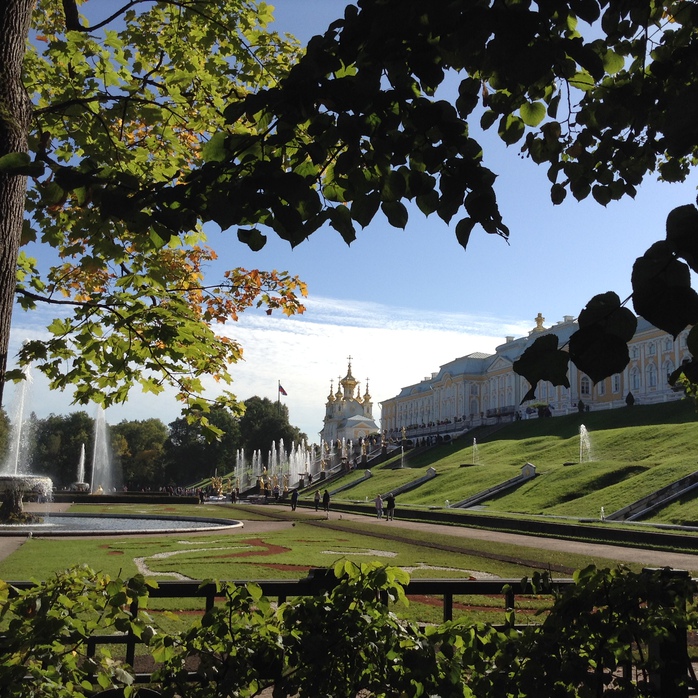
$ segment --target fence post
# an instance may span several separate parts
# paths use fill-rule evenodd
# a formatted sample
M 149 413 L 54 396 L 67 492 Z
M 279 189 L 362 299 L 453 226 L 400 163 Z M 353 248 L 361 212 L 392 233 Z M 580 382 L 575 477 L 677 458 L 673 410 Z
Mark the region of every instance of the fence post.
M 139 640 L 134 633 L 130 622 L 127 633 L 126 646 L 126 662 L 129 666 L 133 667 L 135 663 L 135 653 L 136 645 L 139 641 Z M 139 610 L 139 604 L 137 596 L 132 602 L 130 606 L 131 620 L 133 622 L 137 618 Z
M 649 678 L 651 683 L 657 691 L 658 698 L 688 698 L 689 694 L 688 678 L 689 662 L 687 643 L 687 632 L 685 620 L 686 598 L 681 592 L 681 582 L 691 578 L 688 571 L 665 568 L 659 571 L 663 582 L 663 589 L 667 592 L 667 596 L 659 601 L 663 605 L 672 605 L 672 596 L 676 593 L 676 603 L 679 609 L 684 612 L 684 622 L 680 625 L 669 628 L 669 633 L 667 638 L 653 640 L 648 647 L 649 657 L 651 666 L 656 667 L 651 670 Z M 657 570 L 644 569 L 643 572 L 657 572 Z
M 453 617 L 453 593 L 449 592 L 445 592 L 443 596 L 443 618 L 444 622 L 452 621 Z

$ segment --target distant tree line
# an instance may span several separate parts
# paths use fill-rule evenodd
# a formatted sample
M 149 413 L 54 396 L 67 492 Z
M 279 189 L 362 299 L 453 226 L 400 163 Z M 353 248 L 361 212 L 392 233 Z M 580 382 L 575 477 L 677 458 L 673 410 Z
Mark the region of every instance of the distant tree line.
M 199 421 L 190 422 L 182 416 L 167 425 L 157 418 L 141 420 L 124 420 L 109 427 L 110 444 L 114 463 L 121 473 L 121 482 L 130 489 L 155 489 L 169 485 L 186 486 L 217 473 L 221 475 L 234 470 L 237 450 L 244 449 L 249 459 L 255 450 L 260 450 L 265 461 L 272 444 L 282 439 L 287 449 L 304 441 L 307 436 L 289 423 L 288 407 L 256 396 L 245 401 L 245 414 L 239 417 L 224 406 L 214 407 L 208 415 L 209 423 L 225 432 L 219 439 L 211 442 Z M 84 444 L 86 455 L 86 480 L 89 482 L 95 436 L 94 419 L 83 410 L 66 415 L 51 415 L 42 419 L 32 413 L 23 428 L 23 438 L 29 439 L 29 468 L 33 474 L 50 476 L 57 488 L 68 487 L 76 481 L 81 450 Z M 3 411 L 0 415 L 0 451 L 3 455 L 8 452 L 12 424 Z

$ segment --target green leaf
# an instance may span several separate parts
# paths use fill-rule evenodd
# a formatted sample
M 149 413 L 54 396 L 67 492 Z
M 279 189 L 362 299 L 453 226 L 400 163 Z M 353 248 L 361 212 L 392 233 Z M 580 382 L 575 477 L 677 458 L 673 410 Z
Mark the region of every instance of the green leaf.
M 596 185 L 592 187 L 591 192 L 594 199 L 601 205 L 606 206 L 612 199 L 612 193 L 609 187 L 600 185 Z
M 416 197 L 415 202 L 422 213 L 427 216 L 433 213 L 438 209 L 439 203 L 439 196 L 437 191 L 433 190 L 425 194 L 421 194 Z
M 379 192 L 372 192 L 371 194 L 357 197 L 351 202 L 350 206 L 351 216 L 363 228 L 369 225 L 378 209 L 380 205 L 381 199 Z
M 390 202 L 398 201 L 404 197 L 406 189 L 406 182 L 401 172 L 395 171 L 391 171 L 385 179 L 381 192 L 383 201 Z
M 31 162 L 30 156 L 24 152 L 17 152 L 15 153 L 10 153 L 0 157 L 0 172 L 7 174 L 16 174 L 18 169 L 28 166 Z
M 265 246 L 267 239 L 258 229 L 238 229 L 237 235 L 240 242 L 248 245 L 252 251 L 256 252 L 260 250 Z
M 475 225 L 475 221 L 470 218 L 464 218 L 459 221 L 456 226 L 455 233 L 459 244 L 466 250 L 471 233 Z
M 595 88 L 595 80 L 587 71 L 583 70 L 576 73 L 569 81 L 570 85 L 584 91 L 589 91 Z
M 603 65 L 605 70 L 609 75 L 613 75 L 621 71 L 625 65 L 625 58 L 621 55 L 612 50 L 608 50 L 602 57 Z
M 683 329 L 698 322 L 698 295 L 691 287 L 690 270 L 688 266 L 673 256 L 671 246 L 668 242 L 658 242 L 651 246 L 643 256 L 637 259 L 634 265 L 631 279 L 633 290 L 633 304 L 636 312 L 657 327 L 671 334 L 676 338 Z
M 351 218 L 351 212 L 347 206 L 340 205 L 329 210 L 329 218 L 331 226 L 340 233 L 345 242 L 350 245 L 356 238 L 354 227 Z
M 345 188 L 335 181 L 325 184 L 322 191 L 325 198 L 330 202 L 343 203 L 346 201 L 345 192 Z
M 519 111 L 521 117 L 523 121 L 527 126 L 534 127 L 542 122 L 546 115 L 546 108 L 544 104 L 540 102 L 529 102 L 522 105 Z
M 553 334 L 546 334 L 536 339 L 513 364 L 513 370 L 519 375 L 523 376 L 530 383 L 531 388 L 522 402 L 535 398 L 535 388 L 540 380 L 548 381 L 557 386 L 571 387 L 567 376 L 567 371 L 569 359 L 567 352 L 558 349 L 558 337 Z
M 682 378 L 694 385 L 698 385 L 698 361 L 693 359 L 684 362 L 671 373 L 668 379 L 668 383 L 673 386 L 677 385 Z
M 554 205 L 558 205 L 562 203 L 566 197 L 567 193 L 566 189 L 563 185 L 559 184 L 554 184 L 551 188 L 551 200 Z
M 34 242 L 36 239 L 36 231 L 29 220 L 24 219 L 22 229 L 21 244 L 24 245 L 30 242 Z
M 507 114 L 500 121 L 498 133 L 502 139 L 507 145 L 511 145 L 517 142 L 523 137 L 525 129 L 524 123 L 520 117 L 512 114 Z
M 39 177 L 44 174 L 45 166 L 43 162 L 39 161 L 32 161 L 28 153 L 10 153 L 0 157 L 0 173 L 7 175 L 15 175 L 22 176 Z
M 222 436 L 224 432 L 219 428 L 209 422 L 205 422 L 205 420 L 201 420 L 200 430 L 202 435 L 206 440 L 208 442 L 212 443 L 218 440 Z
M 666 226 L 666 239 L 672 251 L 687 262 L 693 271 L 698 272 L 698 208 L 692 204 L 678 207 L 672 210 L 667 217 Z
M 592 327 L 597 327 L 603 332 L 617 336 L 626 343 L 631 341 L 637 329 L 637 319 L 629 309 L 623 307 L 617 294 L 613 292 L 608 292 L 593 297 L 582 311 L 578 320 L 580 328 L 586 329 Z
M 226 142 L 226 138 L 227 134 L 224 131 L 220 131 L 212 136 L 209 140 L 202 148 L 202 157 L 205 162 L 213 161 L 214 162 L 221 162 L 225 160 L 227 155 Z
M 670 160 L 659 163 L 658 169 L 662 180 L 666 182 L 684 182 L 690 171 L 685 161 L 672 158 Z
M 481 129 L 485 130 L 489 129 L 497 120 L 497 113 L 492 110 L 487 110 L 483 112 L 480 121 Z
M 588 375 L 594 383 L 612 375 L 623 371 L 629 362 L 629 355 L 627 343 L 616 334 L 604 332 L 599 325 L 594 325 L 585 328 L 581 328 L 570 337 L 569 344 L 569 356 L 578 369 Z
M 406 207 L 399 201 L 390 201 L 381 203 L 381 208 L 389 223 L 394 227 L 403 229 L 406 227 L 408 220 L 408 213 Z

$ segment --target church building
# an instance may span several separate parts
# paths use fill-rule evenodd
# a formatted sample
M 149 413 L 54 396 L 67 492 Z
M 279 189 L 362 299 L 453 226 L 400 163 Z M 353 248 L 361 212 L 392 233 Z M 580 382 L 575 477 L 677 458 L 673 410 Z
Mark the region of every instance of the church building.
M 363 397 L 361 393 L 359 383 L 353 376 L 350 355 L 347 373 L 344 378 L 338 378 L 337 392 L 333 393 L 333 383 L 331 382 L 329 394 L 327 398 L 323 429 L 319 434 L 325 443 L 332 443 L 343 440 L 357 444 L 359 440 L 380 431 L 372 414 L 373 407 L 369 391 L 367 378 Z

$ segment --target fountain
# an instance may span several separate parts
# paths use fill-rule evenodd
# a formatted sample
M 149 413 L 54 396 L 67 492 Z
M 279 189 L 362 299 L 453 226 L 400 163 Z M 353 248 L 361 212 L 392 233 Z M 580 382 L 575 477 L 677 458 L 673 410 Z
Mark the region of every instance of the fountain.
M 33 496 L 39 499 L 50 498 L 52 491 L 52 482 L 50 478 L 29 474 L 29 462 L 24 413 L 27 393 L 32 381 L 28 369 L 25 372 L 25 379 L 19 383 L 16 393 L 16 404 L 12 412 L 9 454 L 0 472 L 0 521 L 21 523 L 36 520 L 36 516 L 24 512 L 22 503 L 25 496 Z
M 283 439 L 272 443 L 267 454 L 266 467 L 260 449 L 253 451 L 251 461 L 247 460 L 244 449 L 236 450 L 234 474 L 239 491 L 243 493 L 258 484 L 269 482 L 272 486 L 275 482 L 279 487 L 279 493 L 285 493 L 300 486 L 301 482 L 305 483 L 313 468 L 314 462 L 314 448 L 306 443 L 292 445 L 287 452 Z M 320 469 L 321 449 L 316 469 Z
M 114 475 L 112 464 L 111 451 L 108 438 L 108 429 L 103 408 L 98 406 L 95 418 L 94 437 L 94 443 L 92 465 L 92 472 L 90 492 L 93 494 L 100 494 L 112 492 L 115 488 Z
M 78 492 L 90 492 L 90 485 L 85 480 L 85 462 L 86 458 L 85 449 L 85 443 L 81 444 L 81 449 L 78 463 L 77 474 L 77 481 L 71 485 L 71 490 Z
M 590 437 L 587 428 L 582 423 L 579 430 L 579 463 L 593 461 L 592 455 Z
M 181 533 L 210 531 L 215 532 L 233 528 L 240 528 L 244 525 L 238 520 L 200 517 L 133 515 L 73 514 L 42 512 L 41 517 L 23 510 L 22 498 L 50 499 L 52 494 L 52 482 L 50 478 L 29 474 L 29 457 L 24 416 L 29 380 L 24 380 L 18 386 L 15 397 L 15 408 L 11 412 L 12 425 L 8 458 L 0 467 L 0 536 L 35 536 L 98 535 L 113 536 L 116 532 L 120 535 L 142 535 L 146 533 Z M 107 444 L 107 430 L 102 411 L 96 420 L 93 471 L 99 479 L 92 482 L 105 483 L 109 487 L 114 486 Z M 78 464 L 77 483 L 84 486 L 84 492 L 91 487 L 85 481 L 85 448 L 83 443 Z

